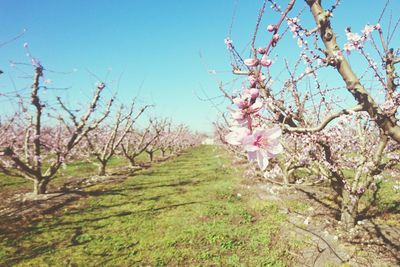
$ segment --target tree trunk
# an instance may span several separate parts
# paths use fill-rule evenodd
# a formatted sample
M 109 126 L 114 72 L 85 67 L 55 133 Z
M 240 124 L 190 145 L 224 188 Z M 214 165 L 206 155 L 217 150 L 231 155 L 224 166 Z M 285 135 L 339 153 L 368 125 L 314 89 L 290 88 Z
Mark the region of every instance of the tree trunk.
M 291 175 L 289 171 L 289 167 L 290 163 L 288 166 L 286 163 L 282 169 L 283 175 L 283 179 L 284 187 L 287 187 L 289 185 L 290 181 L 290 177 Z
M 34 181 L 33 195 L 34 194 L 36 195 L 45 194 L 47 190 L 47 188 L 49 181 L 48 179 L 38 179 Z
M 341 215 L 340 220 L 345 227 L 346 229 L 350 229 L 354 227 L 356 224 L 356 220 L 358 213 L 358 203 L 359 199 L 357 196 L 353 196 L 351 199 L 351 195 L 345 190 L 343 192 L 343 196 L 341 208 Z
M 150 159 L 151 162 L 153 162 L 153 152 L 148 152 Z
M 101 176 L 105 176 L 106 174 L 106 168 L 107 162 L 105 161 L 104 161 L 100 162 L 100 163 L 98 175 Z
M 165 153 L 166 151 L 165 150 L 161 150 L 163 159 L 165 157 Z
M 135 166 L 135 159 L 133 158 L 128 158 L 128 159 L 130 163 L 130 165 L 133 169 Z

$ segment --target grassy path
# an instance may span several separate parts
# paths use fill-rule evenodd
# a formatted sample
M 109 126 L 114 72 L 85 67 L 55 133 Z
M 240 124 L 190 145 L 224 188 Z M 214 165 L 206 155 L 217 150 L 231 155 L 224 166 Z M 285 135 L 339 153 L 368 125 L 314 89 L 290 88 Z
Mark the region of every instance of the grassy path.
M 283 220 L 275 205 L 253 199 L 240 191 L 241 170 L 233 169 L 228 157 L 224 152 L 213 146 L 199 146 L 168 162 L 165 162 L 130 177 L 122 183 L 114 185 L 98 185 L 90 189 L 92 196 L 77 202 L 58 213 L 51 215 L 35 224 L 25 233 L 16 238 L 0 234 L 0 266 L 16 265 L 21 266 L 163 266 L 208 266 L 212 265 L 233 266 L 283 266 L 285 254 L 283 242 L 279 234 L 279 226 Z

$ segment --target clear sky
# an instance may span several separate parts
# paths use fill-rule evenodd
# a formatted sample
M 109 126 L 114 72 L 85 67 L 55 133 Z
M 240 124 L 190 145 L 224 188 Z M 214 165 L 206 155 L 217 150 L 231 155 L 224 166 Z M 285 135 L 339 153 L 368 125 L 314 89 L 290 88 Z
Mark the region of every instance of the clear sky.
M 157 104 L 152 113 L 160 116 L 171 117 L 176 122 L 186 123 L 197 130 L 211 131 L 211 123 L 216 117 L 218 113 L 209 102 L 201 101 L 197 96 L 204 97 L 203 91 L 210 96 L 218 96 L 218 80 L 227 80 L 230 69 L 229 58 L 223 40 L 227 35 L 231 24 L 234 7 L 237 6 L 236 17 L 233 26 L 232 39 L 238 42 L 239 47 L 245 47 L 253 31 L 257 14 L 262 2 L 255 0 L 126 0 L 36 0 L 2 0 L 0 11 L 0 42 L 5 41 L 26 29 L 27 31 L 20 39 L 0 48 L 0 64 L 6 72 L 0 80 L 0 92 L 10 91 L 8 87 L 11 80 L 16 81 L 21 76 L 21 72 L 8 69 L 9 61 L 28 62 L 23 45 L 27 41 L 32 54 L 39 59 L 46 68 L 61 72 L 77 71 L 70 74 L 46 73 L 47 77 L 52 80 L 54 87 L 70 87 L 67 92 L 63 92 L 71 103 L 78 102 L 89 95 L 96 80 L 87 70 L 109 83 L 111 92 L 118 91 L 119 100 L 124 101 L 138 95 L 143 103 Z M 344 0 L 334 18 L 334 26 L 342 32 L 347 25 L 352 25 L 357 32 L 367 23 L 375 23 L 385 0 Z M 391 9 L 396 11 L 400 10 L 400 1 L 392 0 Z M 218 76 L 209 74 L 207 70 L 217 70 Z M 399 46 L 397 35 L 394 44 Z M 303 1 L 298 0 L 298 5 L 304 5 Z M 322 1 L 331 5 L 333 1 Z M 59 91 L 49 93 L 59 94 Z M 311 15 L 306 13 L 305 18 Z

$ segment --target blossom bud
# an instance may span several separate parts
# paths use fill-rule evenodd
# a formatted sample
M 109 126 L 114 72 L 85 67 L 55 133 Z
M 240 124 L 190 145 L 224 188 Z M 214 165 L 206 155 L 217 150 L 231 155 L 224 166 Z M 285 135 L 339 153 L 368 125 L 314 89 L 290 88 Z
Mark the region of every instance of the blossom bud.
M 245 59 L 244 62 L 245 65 L 249 67 L 254 67 L 259 65 L 259 60 L 255 58 L 248 58 L 250 59 Z
M 269 32 L 273 32 L 275 30 L 275 26 L 270 24 L 271 25 L 268 25 L 267 29 Z
M 254 88 L 251 88 L 249 91 L 250 95 L 252 99 L 256 99 L 259 95 L 259 90 Z
M 105 88 L 105 84 L 102 82 L 98 84 L 97 87 L 100 91 L 101 90 Z
M 266 67 L 270 67 L 272 63 L 272 60 L 271 60 L 267 58 L 263 58 L 260 62 L 262 66 Z
M 265 49 L 260 47 L 260 48 L 257 49 L 257 52 L 260 54 L 265 54 L 266 50 L 265 52 Z

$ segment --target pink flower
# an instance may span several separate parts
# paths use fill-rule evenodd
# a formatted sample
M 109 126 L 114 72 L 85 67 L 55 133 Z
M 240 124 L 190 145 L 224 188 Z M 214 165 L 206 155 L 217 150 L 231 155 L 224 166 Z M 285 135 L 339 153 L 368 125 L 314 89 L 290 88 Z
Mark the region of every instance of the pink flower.
M 252 99 L 256 99 L 259 95 L 259 90 L 255 88 L 247 88 L 249 89 L 245 89 L 242 95 L 242 99 L 247 99 L 245 100 Z M 248 106 L 242 106 L 243 109 L 243 107 L 245 108 L 249 106 L 247 105 Z M 235 99 L 233 99 L 233 100 L 236 105 L 235 100 Z
M 300 47 L 300 49 L 303 45 L 303 40 L 300 38 L 298 38 L 297 43 L 298 47 Z
M 280 35 L 276 33 L 277 34 L 274 34 L 272 39 L 273 39 L 274 42 L 277 42 L 279 40 L 280 36 Z
M 250 59 L 245 59 L 244 62 L 245 65 L 250 67 L 254 67 L 259 65 L 259 60 L 255 58 L 248 58 Z
M 232 118 L 237 121 L 237 123 L 241 124 L 245 124 L 247 121 L 247 116 L 244 110 L 230 110 Z
M 233 41 L 228 37 L 224 39 L 224 42 L 227 47 L 227 49 L 230 49 L 228 50 L 232 49 L 232 43 Z
M 348 41 L 352 42 L 353 43 L 360 43 L 361 41 L 362 40 L 360 35 L 356 33 L 348 32 L 346 34 Z
M 255 103 L 251 105 L 248 109 L 248 113 L 255 113 L 259 111 L 261 111 L 259 110 L 263 107 L 264 103 L 262 102 L 255 102 Z
M 256 87 L 257 81 L 258 81 L 256 76 L 254 75 L 250 75 L 248 78 L 248 79 L 250 83 L 250 87 L 252 87 L 252 88 Z
M 257 49 L 257 52 L 260 54 L 265 54 L 266 52 L 267 51 L 263 48 L 261 47 Z
M 367 24 L 362 31 L 363 34 L 368 35 L 374 31 L 375 27 L 371 25 L 369 25 Z
M 266 67 L 270 67 L 272 63 L 272 60 L 268 59 L 269 58 L 265 55 L 264 55 L 261 60 L 260 62 L 262 66 Z
M 105 87 L 106 86 L 105 83 L 101 82 L 99 82 L 98 84 L 97 82 L 97 87 L 99 90 L 103 90 Z
M 248 91 L 249 96 L 250 94 L 250 98 L 254 99 L 258 97 L 259 95 L 259 90 L 254 88 L 249 88 L 251 89 L 247 89 Z
M 236 120 L 237 123 L 241 125 L 249 123 L 252 120 L 251 115 L 256 113 L 260 111 L 264 104 L 263 102 L 255 102 L 254 104 L 250 105 L 250 103 L 246 100 L 242 102 L 242 100 L 237 100 L 238 106 L 238 104 L 244 108 L 239 109 L 241 110 L 236 110 L 230 109 L 231 115 L 234 120 Z
M 269 32 L 273 32 L 275 30 L 275 26 L 270 24 L 271 25 L 268 25 L 267 29 Z
M 250 134 L 250 130 L 244 127 L 234 127 L 230 128 L 231 132 L 225 136 L 225 140 L 230 144 L 235 145 L 241 145 L 244 138 Z
M 283 149 L 279 141 L 281 134 L 281 129 L 276 127 L 268 129 L 256 128 L 251 135 L 246 136 L 242 139 L 243 147 L 247 151 L 249 160 L 257 160 L 259 165 L 262 170 L 265 170 L 269 163 L 269 159 L 274 157 L 283 151 Z
M 354 47 L 351 43 L 347 43 L 344 45 L 344 49 L 348 55 L 349 53 L 350 55 L 351 51 L 352 49 L 353 51 Z
M 234 103 L 235 104 L 241 109 L 247 108 L 248 106 L 248 101 L 244 100 L 246 99 L 239 97 L 237 97 L 232 100 Z

